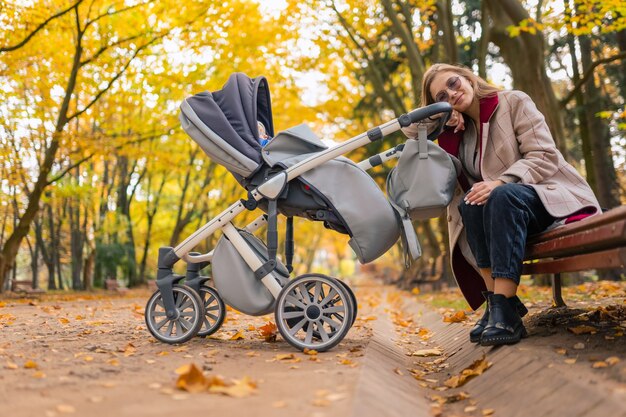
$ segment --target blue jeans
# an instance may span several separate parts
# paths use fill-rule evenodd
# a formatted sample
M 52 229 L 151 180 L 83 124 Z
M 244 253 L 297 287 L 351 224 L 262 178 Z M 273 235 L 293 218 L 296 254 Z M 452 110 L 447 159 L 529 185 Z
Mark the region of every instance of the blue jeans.
M 467 240 L 479 268 L 491 268 L 492 277 L 510 278 L 519 285 L 527 236 L 542 232 L 556 220 L 548 213 L 536 192 L 531 186 L 513 183 L 496 187 L 491 193 L 485 205 L 469 205 L 462 201 L 458 207 L 466 230 Z

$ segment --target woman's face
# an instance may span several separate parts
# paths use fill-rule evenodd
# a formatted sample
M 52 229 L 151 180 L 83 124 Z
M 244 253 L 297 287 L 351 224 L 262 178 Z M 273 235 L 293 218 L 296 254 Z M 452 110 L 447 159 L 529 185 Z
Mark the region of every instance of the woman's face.
M 430 93 L 435 102 L 447 102 L 452 105 L 453 109 L 462 112 L 466 111 L 470 106 L 474 98 L 474 91 L 471 83 L 464 77 L 454 72 L 446 71 L 436 74 L 430 85 Z

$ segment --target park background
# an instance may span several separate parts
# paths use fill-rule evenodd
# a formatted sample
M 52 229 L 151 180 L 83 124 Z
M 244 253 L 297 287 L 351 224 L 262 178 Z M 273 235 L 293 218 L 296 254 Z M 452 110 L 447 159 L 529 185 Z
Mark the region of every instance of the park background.
M 28 281 L 31 288 L 80 290 L 102 287 L 107 278 L 133 288 L 155 279 L 158 247 L 176 244 L 246 193 L 224 168 L 212 162 L 183 131 L 178 120 L 178 106 L 185 97 L 206 90 L 219 90 L 233 71 L 269 78 L 276 132 L 304 122 L 328 142 L 340 142 L 419 106 L 420 84 L 424 71 L 435 62 L 463 63 L 498 87 L 521 89 L 531 96 L 545 116 L 560 151 L 588 180 L 605 209 L 626 203 L 626 5 L 623 0 L 471 0 L 227 1 L 113 0 L 11 0 L 0 3 L 0 289 L 9 290 L 15 281 Z M 421 281 L 451 281 L 446 249 L 446 218 L 415 223 L 425 255 L 407 271 L 398 245 L 365 271 L 408 286 Z M 344 277 L 364 272 L 347 245 L 347 237 L 324 229 L 321 224 L 296 218 L 296 274 L 314 270 Z M 405 140 L 399 134 L 348 155 L 357 161 Z M 391 165 L 371 172 L 381 187 Z M 259 213 L 247 213 L 236 220 L 242 227 Z M 219 236 L 215 236 L 197 249 L 209 252 Z M 621 279 L 615 271 L 601 277 Z M 597 279 L 595 274 L 575 279 Z

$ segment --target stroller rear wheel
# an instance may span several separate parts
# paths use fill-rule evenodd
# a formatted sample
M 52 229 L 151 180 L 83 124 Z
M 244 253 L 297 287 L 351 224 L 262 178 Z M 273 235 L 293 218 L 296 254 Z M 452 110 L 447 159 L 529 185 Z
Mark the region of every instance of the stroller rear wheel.
M 275 313 L 277 326 L 283 338 L 290 344 L 299 349 L 313 349 L 319 351 L 324 351 L 330 349 L 339 343 L 345 336 L 351 327 L 353 310 L 352 301 L 349 294 L 338 280 L 322 275 L 311 274 L 298 277 L 287 283 L 278 296 Z
M 145 309 L 145 319 L 148 329 L 153 336 L 160 341 L 171 344 L 178 343 L 183 343 L 194 337 L 198 332 L 203 323 L 204 311 L 203 303 L 199 296 L 194 290 L 187 286 L 179 284 L 175 284 L 172 288 L 176 308 L 174 317 L 167 317 L 166 311 L 161 292 L 158 289 L 149 299 Z
M 196 336 L 205 337 L 214 333 L 220 328 L 224 321 L 226 314 L 226 310 L 225 305 L 218 293 L 214 288 L 203 285 L 200 288 L 200 298 L 202 299 L 205 312 L 200 329 Z

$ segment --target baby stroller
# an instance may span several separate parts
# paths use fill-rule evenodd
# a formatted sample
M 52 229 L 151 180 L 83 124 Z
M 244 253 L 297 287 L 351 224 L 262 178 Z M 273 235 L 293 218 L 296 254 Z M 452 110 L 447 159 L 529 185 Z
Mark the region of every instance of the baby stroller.
M 341 155 L 395 132 L 403 127 L 440 113 L 444 113 L 436 130 L 429 135 L 429 140 L 439 135 L 451 109 L 447 103 L 438 103 L 410 112 L 337 145 L 329 148 L 304 124 L 282 131 L 263 147 L 259 145 L 258 121 L 264 124 L 269 135 L 274 136 L 269 86 L 265 77 L 250 78 L 240 72 L 232 75 L 220 91 L 197 94 L 182 101 L 180 118 L 183 128 L 213 160 L 225 166 L 247 191 L 247 198 L 235 202 L 177 246 L 160 248 L 156 283 L 158 289 L 146 303 L 145 318 L 148 329 L 155 338 L 166 343 L 183 343 L 196 336 L 207 336 L 218 330 L 226 314 L 225 303 L 248 315 L 259 316 L 274 312 L 277 327 L 284 339 L 296 348 L 324 351 L 334 347 L 345 337 L 357 316 L 357 301 L 348 285 L 336 278 L 318 274 L 306 274 L 290 279 L 294 249 L 293 216 L 324 222 L 325 227 L 350 236 L 349 244 L 361 263 L 372 262 L 396 243 L 400 232 L 398 219 L 388 200 L 366 170 L 398 156 L 403 146 L 397 146 L 357 164 Z M 277 257 L 278 238 L 277 219 L 278 214 L 286 216 L 285 265 Z M 264 213 L 242 230 L 234 226 L 233 221 L 242 212 L 259 208 Z M 219 230 L 224 232 L 213 250 L 205 254 L 191 252 L 196 245 Z M 181 259 L 187 263 L 186 275 L 173 274 L 173 266 Z M 199 271 L 211 263 L 213 287 L 206 285 L 209 277 L 200 275 Z M 267 224 L 266 244 L 252 233 Z

